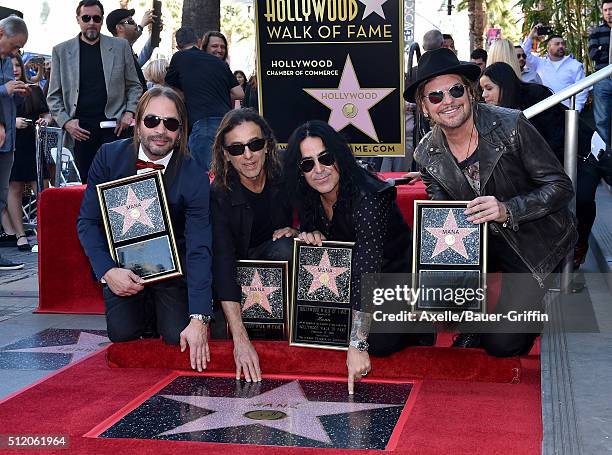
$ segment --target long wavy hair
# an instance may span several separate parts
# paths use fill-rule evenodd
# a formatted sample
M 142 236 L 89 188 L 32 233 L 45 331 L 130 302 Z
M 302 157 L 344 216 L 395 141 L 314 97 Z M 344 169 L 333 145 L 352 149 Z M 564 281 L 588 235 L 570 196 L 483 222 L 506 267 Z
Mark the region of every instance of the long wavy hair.
M 238 126 L 247 122 L 251 122 L 255 124 L 259 127 L 266 142 L 265 150 L 266 156 L 263 169 L 266 174 L 266 179 L 272 179 L 281 175 L 281 164 L 277 148 L 277 143 L 274 135 L 270 127 L 264 118 L 259 115 L 255 110 L 248 108 L 243 109 L 235 109 L 228 112 L 222 120 L 216 134 L 212 150 L 212 163 L 211 168 L 212 172 L 215 176 L 215 182 L 228 190 L 232 191 L 231 182 L 239 177 L 237 172 L 232 164 L 226 159 L 224 151 L 225 137 L 228 133 Z
M 179 129 L 180 132 L 177 144 L 175 146 L 174 150 L 183 155 L 189 155 L 188 144 L 188 116 L 186 107 L 182 96 L 173 89 L 167 86 L 156 85 L 144 93 L 140 99 L 136 110 L 135 119 L 134 137 L 133 142 L 137 150 L 139 150 L 140 144 L 140 125 L 149 102 L 154 98 L 161 97 L 165 97 L 174 103 L 181 125 Z
M 311 120 L 298 127 L 291 135 L 289 139 L 284 161 L 286 187 L 291 201 L 299 207 L 307 215 L 313 212 L 320 198 L 320 194 L 308 184 L 302 172 L 299 168 L 299 164 L 302 159 L 300 145 L 308 137 L 316 137 L 322 140 L 327 152 L 332 154 L 336 160 L 335 165 L 339 173 L 339 199 L 344 199 L 350 202 L 351 198 L 368 179 L 372 178 L 371 174 L 357 163 L 348 143 L 343 136 L 334 130 L 328 123 L 318 120 Z

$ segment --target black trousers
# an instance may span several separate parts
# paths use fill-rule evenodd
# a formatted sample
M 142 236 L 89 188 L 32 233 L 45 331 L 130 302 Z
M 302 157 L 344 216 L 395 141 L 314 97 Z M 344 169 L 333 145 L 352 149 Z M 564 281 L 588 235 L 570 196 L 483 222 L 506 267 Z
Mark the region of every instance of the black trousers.
M 186 283 L 182 277 L 166 281 L 148 285 L 146 285 L 144 290 L 133 296 L 121 297 L 114 294 L 108 287 L 104 286 L 103 293 L 105 304 L 108 336 L 111 341 L 116 342 L 129 341 L 141 338 L 148 328 L 148 324 L 152 321 L 156 321 L 157 331 L 166 343 L 175 345 L 180 343 L 180 332 L 189 324 L 188 293 Z
M 607 174 L 598 164 L 597 160 L 590 154 L 586 160 L 578 156 L 577 180 L 576 203 L 576 214 L 578 222 L 577 228 L 579 236 L 577 246 L 588 247 L 588 241 L 592 227 L 596 217 L 596 206 L 595 199 L 596 191 L 601 179 Z
M 501 237 L 490 235 L 488 249 L 488 272 L 501 272 L 502 283 L 500 297 L 494 310 L 496 314 L 506 314 L 512 310 L 521 313 L 525 311 L 542 310 L 542 303 L 547 290 L 546 282 L 542 288 L 529 269 L 514 251 Z M 540 323 L 520 323 L 504 320 L 493 325 L 496 333 L 481 333 L 481 345 L 489 355 L 500 357 L 506 357 L 525 354 L 529 352 L 542 328 Z
M 89 169 L 97 152 L 103 144 L 130 137 L 132 128 L 122 132 L 121 136 L 117 137 L 114 132 L 114 128 L 103 128 L 86 123 L 80 122 L 80 126 L 90 132 L 89 140 L 81 141 L 75 141 L 74 154 L 75 162 L 81 178 L 82 183 L 86 184 L 88 176 Z

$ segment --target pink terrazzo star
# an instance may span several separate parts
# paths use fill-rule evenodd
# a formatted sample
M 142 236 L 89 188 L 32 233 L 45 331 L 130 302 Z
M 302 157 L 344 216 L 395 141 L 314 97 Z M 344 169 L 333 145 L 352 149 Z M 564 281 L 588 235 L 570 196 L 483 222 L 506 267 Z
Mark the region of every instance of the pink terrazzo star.
M 426 230 L 436 238 L 437 242 L 433 253 L 432 258 L 450 248 L 468 260 L 468 256 L 463 239 L 478 229 L 476 228 L 459 228 L 452 210 L 450 210 L 442 227 L 438 228 L 426 228 Z
M 156 197 L 140 200 L 138 198 L 132 188 L 128 187 L 127 199 L 125 204 L 111 209 L 113 211 L 123 216 L 124 217 L 123 221 L 122 234 L 123 235 L 137 222 L 138 222 L 152 228 L 154 227 L 153 223 L 145 210 L 157 199 Z
M 314 277 L 310 287 L 308 294 L 310 294 L 322 287 L 326 287 L 338 298 L 339 294 L 336 283 L 336 278 L 349 269 L 346 267 L 337 267 L 331 266 L 327 250 L 325 250 L 319 264 L 317 265 L 304 265 L 303 267 Z
M 378 143 L 378 137 L 370 115 L 369 110 L 396 89 L 394 88 L 361 88 L 349 55 L 348 54 L 338 88 L 319 89 L 309 88 L 303 89 L 309 94 L 331 110 L 328 122 L 335 130 L 339 131 L 351 124 Z
M 258 270 L 255 270 L 254 276 L 250 285 L 245 285 L 241 286 L 243 293 L 247 296 L 242 309 L 243 312 L 253 306 L 258 304 L 264 308 L 268 313 L 273 314 L 268 297 L 274 292 L 279 289 L 279 287 L 267 286 L 263 286 Z

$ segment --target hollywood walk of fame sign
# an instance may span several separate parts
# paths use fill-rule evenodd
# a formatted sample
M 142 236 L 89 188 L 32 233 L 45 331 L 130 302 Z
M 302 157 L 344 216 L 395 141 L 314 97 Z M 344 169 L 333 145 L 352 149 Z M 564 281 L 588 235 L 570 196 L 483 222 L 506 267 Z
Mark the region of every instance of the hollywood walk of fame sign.
M 403 13 L 404 0 L 306 0 L 296 2 L 292 0 L 256 0 L 256 16 L 259 95 L 259 108 L 272 127 L 281 147 L 285 146 L 293 130 L 304 122 L 315 119 L 323 120 L 347 138 L 356 156 L 404 156 L 404 102 L 402 96 L 404 88 L 403 62 L 404 46 Z
M 97 185 L 98 196 L 102 213 L 110 253 L 118 267 L 130 269 L 148 283 L 171 278 L 181 275 L 181 267 L 175 242 L 161 172 L 155 171 L 129 177 Z
M 318 448 L 393 449 L 392 435 L 401 429 L 400 416 L 408 411 L 406 403 L 415 396 L 412 383 L 381 383 L 360 381 L 356 386 L 354 395 L 348 396 L 345 381 L 318 381 L 302 379 L 264 379 L 258 383 L 246 383 L 232 378 L 179 375 L 160 384 L 153 393 L 138 406 L 127 407 L 126 412 L 104 423 L 95 433 L 86 435 L 108 438 L 146 439 L 243 444 L 263 446 L 285 446 Z
M 352 249 L 354 244 L 349 242 L 333 242 L 327 241 L 320 247 L 306 244 L 300 240 L 294 239 L 291 300 L 290 309 L 290 334 L 289 339 L 291 345 L 340 349 L 348 348 L 352 318 L 350 297 L 351 293 Z
M 242 291 L 241 307 L 243 323 L 251 339 L 283 340 L 287 338 L 288 300 L 288 261 L 280 261 L 240 260 L 237 264 L 237 282 Z
M 414 224 L 413 275 L 413 286 L 415 290 L 421 289 L 421 295 L 415 306 L 415 311 L 469 311 L 482 312 L 486 311 L 486 264 L 487 242 L 487 223 L 475 224 L 467 220 L 468 216 L 464 214 L 468 202 L 458 201 L 415 201 Z

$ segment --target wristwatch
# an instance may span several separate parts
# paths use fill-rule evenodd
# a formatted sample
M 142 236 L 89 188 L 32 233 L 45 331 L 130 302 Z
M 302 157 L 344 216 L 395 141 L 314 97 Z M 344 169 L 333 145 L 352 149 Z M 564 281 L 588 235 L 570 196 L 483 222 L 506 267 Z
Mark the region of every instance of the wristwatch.
M 143 31 L 143 27 L 139 24 L 138 26 L 137 24 L 137 29 L 138 33 L 142 33 Z
M 211 316 L 200 314 L 191 314 L 189 315 L 190 319 L 196 319 L 203 323 L 203 324 L 207 324 L 210 323 L 211 319 Z
M 349 346 L 353 347 L 359 351 L 360 352 L 365 352 L 367 351 L 369 347 L 369 343 L 367 341 L 359 339 L 360 340 L 351 340 Z

